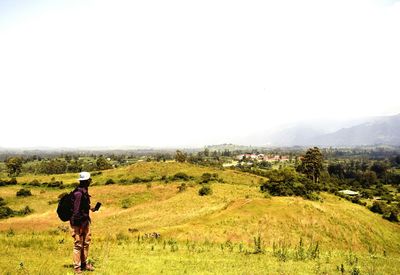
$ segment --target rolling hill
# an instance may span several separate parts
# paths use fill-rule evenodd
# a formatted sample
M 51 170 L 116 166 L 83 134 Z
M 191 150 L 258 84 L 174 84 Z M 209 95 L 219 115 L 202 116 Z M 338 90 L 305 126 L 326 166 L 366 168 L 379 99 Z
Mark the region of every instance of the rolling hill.
M 179 273 L 182 269 L 175 270 L 175 265 L 198 274 L 210 273 L 233 274 L 246 272 L 240 265 L 252 263 L 249 267 L 253 274 L 261 274 L 267 270 L 273 273 L 281 269 L 286 275 L 298 269 L 298 274 L 309 274 L 314 269 L 314 262 L 296 262 L 290 261 L 282 266 L 274 253 L 277 244 L 286 246 L 291 252 L 302 239 L 305 244 L 318 244 L 322 257 L 331 257 L 330 263 L 324 258 L 324 267 L 332 272 L 350 250 L 358 256 L 362 265 L 369 266 L 369 255 L 393 255 L 392 257 L 374 256 L 376 268 L 390 274 L 400 266 L 396 256 L 400 250 L 400 226 L 385 220 L 362 206 L 353 204 L 330 194 L 321 194 L 323 201 L 311 201 L 296 197 L 278 197 L 266 198 L 259 191 L 260 177 L 254 175 L 231 170 L 222 170 L 172 162 L 168 163 L 147 162 L 111 170 L 107 170 L 94 177 L 93 185 L 90 189 L 93 201 L 103 202 L 101 211 L 92 214 L 92 228 L 97 266 L 106 274 L 126 274 L 120 265 L 138 269 L 138 274 L 162 272 Z M 55 212 L 57 197 L 63 190 L 39 187 L 30 187 L 34 196 L 22 198 L 14 196 L 21 186 L 0 187 L 0 194 L 12 209 L 19 209 L 26 205 L 34 209 L 34 213 L 24 217 L 16 217 L 0 220 L 0 242 L 8 252 L 5 261 L 10 263 L 0 268 L 11 272 L 10 266 L 18 267 L 21 262 L 32 267 L 30 271 L 38 275 L 44 258 L 52 254 L 58 255 L 57 264 L 52 270 L 52 274 L 63 274 L 62 264 L 69 260 L 70 239 L 66 223 L 60 222 Z M 197 181 L 203 173 L 217 173 L 222 182 L 211 182 L 213 195 L 200 197 L 197 192 L 201 186 Z M 151 184 L 122 184 L 102 185 L 107 179 L 112 178 L 117 182 L 135 177 L 153 178 Z M 161 176 L 171 176 L 181 171 L 192 177 L 189 181 L 162 181 Z M 258 256 L 250 257 L 254 240 L 258 235 L 266 252 Z M 161 233 L 161 241 L 139 242 L 141 236 L 153 232 Z M 76 181 L 75 173 L 55 176 L 68 184 Z M 28 182 L 35 178 L 44 181 L 46 177 L 27 176 L 18 178 L 19 183 Z M 227 257 L 234 259 L 237 265 L 231 262 L 225 266 L 221 261 Z M 135 255 L 140 255 L 152 261 L 138 262 Z M 187 186 L 186 192 L 178 192 L 178 188 L 184 182 Z M 220 263 L 213 269 L 208 269 L 207 263 Z M 43 247 L 39 256 L 38 247 Z M 391 263 L 387 268 L 384 261 Z M 15 257 L 23 251 L 23 256 Z

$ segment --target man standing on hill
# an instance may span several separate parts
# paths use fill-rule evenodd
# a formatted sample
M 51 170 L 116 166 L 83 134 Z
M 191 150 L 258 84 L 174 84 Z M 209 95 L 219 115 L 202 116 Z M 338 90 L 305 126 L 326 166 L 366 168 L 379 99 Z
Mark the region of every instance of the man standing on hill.
M 70 222 L 72 229 L 72 236 L 74 239 L 73 258 L 74 270 L 76 274 L 81 274 L 83 270 L 94 271 L 93 266 L 87 262 L 89 247 L 91 239 L 91 235 L 89 226 L 90 222 L 89 210 L 93 211 L 95 210 L 90 208 L 90 196 L 88 192 L 88 188 L 92 180 L 89 172 L 81 172 L 79 175 L 79 185 L 73 192 L 72 200 L 73 204 L 73 213 Z

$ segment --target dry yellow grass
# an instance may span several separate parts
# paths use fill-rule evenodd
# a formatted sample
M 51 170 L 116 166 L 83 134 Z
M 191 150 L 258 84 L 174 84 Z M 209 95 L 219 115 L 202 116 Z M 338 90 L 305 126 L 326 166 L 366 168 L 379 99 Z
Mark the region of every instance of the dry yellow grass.
M 263 270 L 286 273 L 295 270 L 306 275 L 316 268 L 313 264 L 294 262 L 283 265 L 272 258 L 264 256 L 247 258 L 244 254 L 237 254 L 241 243 L 246 247 L 252 247 L 254 237 L 260 236 L 271 256 L 273 243 L 283 242 L 293 247 L 302 239 L 307 243 L 318 241 L 326 258 L 315 264 L 331 273 L 341 261 L 346 261 L 348 250 L 364 255 L 360 259 L 366 271 L 383 270 L 389 274 L 400 268 L 397 259 L 400 249 L 400 225 L 388 222 L 365 208 L 329 194 L 322 194 L 323 202 L 310 201 L 295 197 L 281 197 L 265 198 L 259 191 L 259 177 L 230 170 L 218 170 L 186 164 L 172 163 L 141 163 L 119 169 L 103 171 L 102 175 L 97 176 L 98 182 L 103 182 L 108 178 L 117 179 L 139 177 L 145 178 L 152 177 L 171 176 L 178 172 L 184 172 L 196 179 L 185 183 L 189 186 L 185 192 L 178 192 L 178 187 L 182 182 L 169 182 L 155 181 L 149 186 L 145 184 L 123 185 L 98 185 L 90 187 L 93 202 L 99 201 L 103 203 L 100 211 L 92 214 L 92 228 L 94 239 L 94 255 L 99 255 L 99 261 L 107 266 L 103 274 L 112 274 L 125 271 L 119 268 L 119 264 L 129 265 L 140 273 L 145 270 L 151 273 L 163 270 L 165 261 L 170 261 L 171 265 L 166 270 L 177 273 L 185 269 L 202 274 L 213 271 L 206 262 L 222 263 L 226 252 L 219 251 L 218 245 L 210 250 L 213 256 L 207 256 L 190 252 L 181 251 L 177 254 L 167 254 L 162 243 L 134 244 L 137 235 L 152 232 L 159 232 L 164 240 L 174 239 L 180 242 L 181 248 L 188 239 L 201 249 L 208 249 L 204 243 L 233 243 L 237 252 L 229 255 L 241 263 L 235 266 L 236 270 L 230 269 L 234 262 L 226 262 L 227 266 L 218 266 L 219 273 L 223 274 L 237 271 L 246 272 L 240 267 L 249 261 L 255 274 L 262 274 Z M 24 271 L 18 268 L 18 261 L 13 258 L 18 254 L 25 255 L 24 262 L 30 262 L 33 270 L 41 270 L 42 258 L 36 251 L 50 239 L 49 251 L 55 250 L 61 258 L 69 258 L 69 252 L 65 250 L 65 243 L 57 244 L 67 238 L 67 233 L 60 233 L 59 226 L 68 227 L 68 223 L 60 222 L 55 212 L 58 194 L 72 189 L 53 189 L 42 187 L 29 187 L 33 193 L 32 197 L 18 198 L 14 195 L 22 186 L 0 187 L 0 194 L 11 208 L 16 210 L 28 205 L 36 211 L 25 217 L 17 217 L 0 220 L 0 238 L 7 246 L 15 270 Z M 198 195 L 199 185 L 196 180 L 205 172 L 216 173 L 224 179 L 224 183 L 212 182 L 213 195 L 202 197 Z M 76 174 L 55 176 L 68 184 L 76 181 Z M 130 261 L 137 253 L 150 257 L 153 261 L 145 262 Z M 54 267 L 54 273 L 63 274 L 62 261 L 58 261 L 60 267 Z M 16 237 L 6 237 L 11 228 Z M 28 177 L 18 179 L 30 181 L 37 176 Z M 392 262 L 390 267 L 383 266 L 386 261 Z M 174 264 L 180 265 L 182 269 L 175 269 Z M 382 258 L 385 252 L 391 258 Z M 107 253 L 117 253 L 114 258 Z M 125 245 L 119 239 L 128 240 Z M 162 258 L 164 262 L 159 262 L 157 256 Z

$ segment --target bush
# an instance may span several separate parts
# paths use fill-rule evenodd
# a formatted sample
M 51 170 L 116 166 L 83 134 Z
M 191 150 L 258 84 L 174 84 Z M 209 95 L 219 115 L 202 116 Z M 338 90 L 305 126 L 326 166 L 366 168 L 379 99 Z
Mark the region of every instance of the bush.
M 21 189 L 18 192 L 17 190 L 16 196 L 26 197 L 28 196 L 32 196 L 31 191 L 28 189 L 23 189 L 25 188 Z
M 63 181 L 50 181 L 52 182 L 45 184 L 48 186 L 46 187 L 55 188 L 60 188 L 60 189 L 64 188 L 63 183 Z
M 24 216 L 29 214 L 33 212 L 33 210 L 27 206 L 24 208 L 18 211 L 15 211 L 9 207 L 5 206 L 1 206 L 0 209 L 0 219 L 16 216 Z
M 114 180 L 110 178 L 106 180 L 108 181 L 105 182 L 105 185 L 114 184 L 115 184 Z
M 219 180 L 218 176 L 219 177 L 217 173 L 209 174 L 211 173 L 203 173 L 200 180 L 200 183 L 207 183 L 211 181 L 217 181 Z
M 181 185 L 176 188 L 178 188 L 178 192 L 182 192 L 186 191 L 187 187 L 186 183 L 182 183 Z
M 269 178 L 269 182 L 265 182 L 261 184 L 260 189 L 263 192 L 268 192 L 274 196 L 301 196 L 306 198 L 313 195 L 309 195 L 309 193 L 320 191 L 320 186 L 307 178 L 303 175 L 298 173 L 292 169 L 287 168 L 280 170 L 274 170 L 268 171 L 266 176 Z
M 22 216 L 27 215 L 33 212 L 33 211 L 29 206 L 25 206 L 25 208 L 19 211 L 18 210 L 16 214 Z
M 91 175 L 92 177 L 95 176 L 101 175 L 103 173 L 100 171 L 96 171 L 98 172 L 92 172 Z
M 12 216 L 13 216 L 14 212 L 12 209 L 6 206 L 1 206 L 0 209 L 0 219 L 6 218 Z
M 16 185 L 17 183 L 17 182 L 16 178 L 11 178 L 9 181 L 0 179 L 0 186 L 12 185 Z
M 384 217 L 388 220 L 392 222 L 399 222 L 399 217 L 398 219 L 399 213 L 399 211 L 398 210 L 393 208 L 393 210 L 392 208 L 388 217 Z
M 200 183 L 207 183 L 212 179 L 212 175 L 209 173 L 203 173 L 201 177 L 201 179 Z
M 125 209 L 129 208 L 131 207 L 133 203 L 131 199 L 129 198 L 125 198 L 127 199 L 123 199 L 121 202 L 121 207 Z
M 361 201 L 359 196 L 353 196 L 355 197 L 351 197 L 351 199 L 350 199 L 352 203 L 358 204 L 364 206 L 368 205 L 366 204 L 368 203 L 364 202 Z
M 6 203 L 2 197 L 0 197 L 0 207 L 5 205 Z
M 202 196 L 211 195 L 213 192 L 210 186 L 204 186 L 198 190 L 200 191 L 198 192 L 200 196 Z
M 152 180 L 152 178 L 149 178 L 145 179 L 147 178 L 134 177 L 131 182 L 132 183 L 144 183 L 151 182 Z
M 304 198 L 309 200 L 316 201 L 323 201 L 323 199 L 317 194 L 318 193 L 313 192 L 305 194 Z
M 181 172 L 176 173 L 171 179 L 174 180 L 181 180 L 188 181 L 190 178 L 190 176 L 185 173 Z
M 32 180 L 29 184 L 31 186 L 36 186 L 36 187 L 40 186 L 40 182 L 36 179 Z
M 374 201 L 372 206 L 370 208 L 371 211 L 375 213 L 384 214 L 387 210 L 387 205 L 383 202 Z

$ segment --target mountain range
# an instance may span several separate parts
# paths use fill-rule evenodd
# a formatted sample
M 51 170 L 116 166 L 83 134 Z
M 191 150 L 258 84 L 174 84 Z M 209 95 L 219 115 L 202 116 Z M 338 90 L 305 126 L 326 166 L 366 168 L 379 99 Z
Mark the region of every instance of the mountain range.
M 352 125 L 349 121 L 343 123 L 351 126 L 341 127 L 332 131 L 326 130 L 331 124 L 327 122 L 325 129 L 322 125 L 325 123 L 297 125 L 267 134 L 262 137 L 253 137 L 258 141 L 263 140 L 264 145 L 281 146 L 313 146 L 311 145 L 326 147 L 330 146 L 335 147 L 346 147 L 372 145 L 387 145 L 400 146 L 400 114 L 391 116 L 377 117 L 360 120 Z

